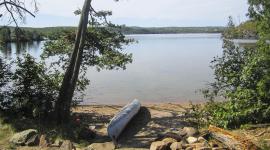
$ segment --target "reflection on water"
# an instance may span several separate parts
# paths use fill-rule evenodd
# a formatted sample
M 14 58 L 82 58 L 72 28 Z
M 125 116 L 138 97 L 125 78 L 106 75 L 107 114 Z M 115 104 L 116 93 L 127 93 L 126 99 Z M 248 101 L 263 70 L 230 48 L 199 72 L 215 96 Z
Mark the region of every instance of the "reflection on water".
M 26 53 L 27 52 L 31 54 L 33 56 L 37 58 L 38 57 L 39 57 L 42 52 L 42 48 L 44 44 L 44 41 L 35 41 L 31 42 L 26 42 L 8 43 L 4 44 L 0 46 L 0 51 L 3 57 L 8 58 L 6 59 L 14 58 L 21 55 Z
M 119 103 L 125 103 L 135 98 L 137 98 L 143 102 L 168 102 L 199 101 L 203 99 L 201 94 L 195 92 L 195 91 L 205 87 L 206 83 L 213 81 L 213 72 L 209 66 L 212 58 L 222 53 L 222 41 L 219 34 L 157 34 L 153 35 L 128 35 L 138 41 L 138 43 L 128 46 L 123 52 L 133 53 L 133 63 L 128 65 L 127 66 L 127 70 L 116 70 L 110 71 L 104 70 L 98 73 L 95 68 L 88 68 L 87 76 L 91 81 L 91 82 L 85 93 L 85 99 L 84 103 L 104 103 L 108 104 Z M 45 42 L 33 42 L 31 43 L 23 43 L 19 44 L 11 43 L 2 48 L 0 52 L 7 58 L 13 58 L 27 52 L 37 57 L 42 53 L 42 47 Z

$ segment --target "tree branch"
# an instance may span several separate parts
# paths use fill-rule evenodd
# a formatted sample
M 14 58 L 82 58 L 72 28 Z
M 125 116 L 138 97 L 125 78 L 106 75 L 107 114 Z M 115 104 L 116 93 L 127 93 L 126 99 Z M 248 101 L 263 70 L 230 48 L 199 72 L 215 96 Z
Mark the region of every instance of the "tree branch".
M 14 6 L 17 8 L 19 8 L 31 15 L 33 17 L 35 17 L 35 15 L 31 12 L 25 8 L 12 2 L 9 2 L 5 1 L 1 3 L 0 2 L 0 6 L 3 5 L 7 6 L 7 4 Z

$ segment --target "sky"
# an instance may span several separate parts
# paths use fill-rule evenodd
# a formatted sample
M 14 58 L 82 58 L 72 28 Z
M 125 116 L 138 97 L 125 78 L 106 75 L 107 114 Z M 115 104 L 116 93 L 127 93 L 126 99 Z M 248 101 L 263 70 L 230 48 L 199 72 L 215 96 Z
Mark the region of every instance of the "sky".
M 227 24 L 228 16 L 233 16 L 235 22 L 238 23 L 247 19 L 246 15 L 248 8 L 247 0 L 120 0 L 118 3 L 113 0 L 93 0 L 93 5 L 96 10 L 111 10 L 114 14 L 109 18 L 113 23 L 120 24 L 124 24 L 128 26 L 156 27 L 175 26 L 224 26 Z M 77 9 L 82 7 L 84 0 L 37 0 L 39 10 L 34 18 L 28 15 L 25 24 L 21 24 L 21 26 L 41 27 L 56 26 L 77 26 L 79 18 L 72 13 Z M 4 20 L 0 20 L 0 25 L 4 25 L 6 23 Z M 28 2 L 32 0 L 24 0 Z

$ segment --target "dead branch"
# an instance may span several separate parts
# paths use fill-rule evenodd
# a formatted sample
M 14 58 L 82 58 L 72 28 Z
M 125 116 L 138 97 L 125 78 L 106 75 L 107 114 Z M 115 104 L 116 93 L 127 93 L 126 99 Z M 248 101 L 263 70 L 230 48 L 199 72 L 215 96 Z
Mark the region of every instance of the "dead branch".
M 15 1 L 9 0 L 10 1 L 4 0 L 4 1 L 0 3 L 0 7 L 3 6 L 4 6 L 8 13 L 10 14 L 11 18 L 17 27 L 18 27 L 17 19 L 14 14 L 18 14 L 20 20 L 21 18 L 21 21 L 24 17 L 24 12 L 28 13 L 29 14 L 33 17 L 35 17 L 35 15 L 27 9 L 21 5 L 24 5 L 24 3 L 19 1 Z M 37 8 L 36 3 L 35 4 L 35 8 Z M 1 13 L 1 17 L 3 16 Z
M 258 149 L 256 145 L 255 145 L 249 140 L 247 138 L 238 136 L 229 131 L 223 129 L 210 125 L 208 129 L 210 133 L 211 136 L 217 140 L 221 142 L 227 146 L 232 149 L 241 150 L 256 150 Z

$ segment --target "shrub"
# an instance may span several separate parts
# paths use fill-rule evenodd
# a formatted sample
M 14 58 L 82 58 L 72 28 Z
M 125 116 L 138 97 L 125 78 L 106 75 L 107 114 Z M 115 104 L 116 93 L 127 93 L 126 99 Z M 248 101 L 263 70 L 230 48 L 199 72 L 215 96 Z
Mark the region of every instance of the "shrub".
M 1 92 L 0 108 L 4 111 L 11 112 L 23 116 L 33 118 L 47 118 L 52 111 L 53 113 L 53 104 L 56 99 L 58 94 L 59 84 L 62 78 L 61 74 L 57 72 L 53 72 L 46 68 L 44 63 L 40 62 L 36 62 L 35 59 L 28 54 L 27 54 L 22 58 L 17 58 L 17 61 L 13 62 L 13 72 L 6 69 L 7 65 L 4 66 L 1 62 L 0 67 L 4 68 L 0 74 L 0 80 L 2 89 Z M 2 91 L 6 91 L 5 93 Z

